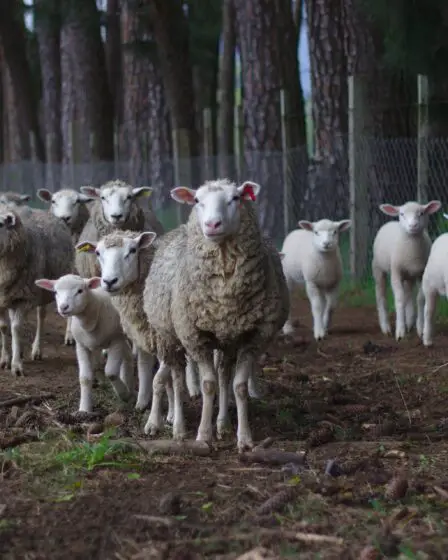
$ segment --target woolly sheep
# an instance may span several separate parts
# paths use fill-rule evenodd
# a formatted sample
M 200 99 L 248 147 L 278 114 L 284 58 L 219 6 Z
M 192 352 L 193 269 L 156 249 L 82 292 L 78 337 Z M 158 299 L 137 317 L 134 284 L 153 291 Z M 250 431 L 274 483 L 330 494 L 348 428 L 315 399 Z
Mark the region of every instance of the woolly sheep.
M 50 294 L 38 289 L 34 283 L 35 279 L 45 276 L 59 276 L 69 272 L 73 269 L 74 252 L 69 231 L 65 226 L 46 212 L 37 209 L 29 213 L 8 205 L 1 205 L 0 210 L 0 311 L 8 310 L 11 325 L 12 347 L 11 372 L 16 375 L 23 374 L 23 366 L 21 352 L 21 332 L 25 316 L 32 307 L 38 307 L 36 334 L 32 347 L 31 358 L 35 360 L 41 358 L 41 338 L 45 314 L 45 306 L 54 299 Z
M 298 223 L 300 228 L 289 233 L 284 240 L 281 255 L 283 269 L 290 293 L 291 293 L 295 285 L 304 283 L 312 311 L 314 336 L 316 340 L 324 339 L 330 326 L 332 313 L 336 304 L 338 288 L 343 275 L 342 262 L 339 246 L 339 234 L 349 229 L 351 223 L 350 220 L 335 221 L 325 219 L 313 222 L 303 220 Z M 288 335 L 294 332 L 291 314 L 283 327 L 284 334 Z
M 433 329 L 434 317 L 438 296 L 443 296 L 448 297 L 448 263 L 447 259 L 448 251 L 448 233 L 444 233 L 433 242 L 429 256 L 422 279 L 422 290 L 424 297 L 424 316 L 423 333 L 422 337 L 424 346 L 432 346 L 433 342 Z M 448 214 L 443 214 L 444 218 L 448 220 Z
M 90 209 L 90 216 L 79 237 L 78 242 L 88 241 L 96 242 L 106 235 L 116 230 L 128 230 L 142 232 L 145 224 L 145 214 L 136 201 L 140 197 L 149 196 L 153 189 L 146 187 L 133 188 L 122 180 L 114 180 L 105 184 L 100 188 L 85 186 L 80 189 L 83 194 L 97 199 Z M 87 252 L 76 252 L 75 262 L 77 272 L 83 277 L 100 276 L 100 268 L 95 255 Z
M 187 223 L 159 257 L 157 253 L 146 281 L 144 296 L 144 307 L 155 328 L 165 333 L 174 331 L 189 356 L 197 363 L 200 374 L 203 402 L 201 420 L 197 435 L 199 441 L 210 441 L 212 437 L 212 423 L 213 403 L 217 388 L 213 351 L 219 349 L 219 410 L 217 422 L 217 435 L 221 438 L 228 423 L 228 387 L 231 374 L 235 369 L 233 384 L 238 418 L 237 438 L 239 451 L 253 446 L 248 417 L 247 403 L 249 377 L 256 365 L 257 359 L 283 325 L 289 313 L 289 296 L 278 251 L 262 236 L 254 207 L 248 200 L 255 200 L 260 189 L 259 185 L 248 181 L 238 186 L 226 179 L 207 182 L 197 190 L 181 187 L 172 190 L 171 195 L 176 201 L 194 206 Z M 169 302 L 169 306 L 158 304 L 161 300 Z
M 97 244 L 85 241 L 77 245 L 76 249 L 96 254 L 101 266 L 101 280 L 103 288 L 110 294 L 112 302 L 119 314 L 124 331 L 128 337 L 136 343 L 137 349 L 137 364 L 139 383 L 139 390 L 136 408 L 142 410 L 147 407 L 151 398 L 153 372 L 156 350 L 156 336 L 153 332 L 143 309 L 143 293 L 144 283 L 149 271 L 154 254 L 155 248 L 153 244 L 156 234 L 152 232 L 139 233 L 130 231 L 117 231 L 103 237 Z M 169 404 L 168 421 L 172 421 L 174 416 L 172 387 L 167 385 L 167 391 Z
M 13 191 L 8 191 L 0 193 L 0 204 L 7 204 L 15 206 L 20 207 L 24 206 L 30 199 L 30 195 L 17 193 Z
M 373 246 L 372 270 L 375 283 L 377 309 L 380 327 L 383 334 L 391 334 L 391 329 L 386 308 L 386 276 L 390 275 L 396 311 L 396 341 L 404 338 L 406 332 L 411 330 L 415 322 L 415 309 L 413 299 L 413 291 L 415 284 L 420 283 L 431 248 L 431 241 L 426 230 L 429 215 L 438 211 L 441 206 L 440 201 L 434 200 L 424 205 L 411 201 L 399 206 L 388 204 L 380 204 L 380 210 L 388 216 L 399 217 L 399 220 L 386 223 L 377 232 Z M 417 296 L 417 318 L 416 327 L 418 335 L 422 337 L 423 327 L 423 319 L 424 297 L 420 285 Z
M 93 407 L 92 387 L 94 375 L 92 364 L 92 352 L 102 348 L 108 348 L 108 355 L 105 367 L 105 374 L 109 379 L 118 397 L 125 401 L 129 400 L 133 394 L 133 360 L 130 348 L 120 323 L 120 318 L 111 301 L 109 294 L 100 287 L 101 279 L 97 277 L 85 279 L 73 274 L 67 274 L 55 280 L 51 279 L 39 279 L 35 281 L 36 286 L 55 294 L 58 312 L 63 318 L 72 317 L 72 332 L 75 339 L 80 385 L 80 398 L 79 411 L 86 412 L 91 412 Z

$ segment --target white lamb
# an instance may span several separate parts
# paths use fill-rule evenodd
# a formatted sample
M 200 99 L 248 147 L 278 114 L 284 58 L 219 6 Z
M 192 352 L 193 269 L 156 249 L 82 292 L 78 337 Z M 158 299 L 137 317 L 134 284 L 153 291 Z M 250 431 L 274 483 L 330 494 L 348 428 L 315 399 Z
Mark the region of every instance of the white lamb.
M 281 254 L 283 269 L 290 293 L 296 284 L 305 284 L 306 291 L 310 302 L 313 319 L 314 336 L 316 340 L 324 339 L 330 326 L 332 312 L 336 304 L 339 285 L 343 275 L 342 262 L 339 246 L 339 234 L 349 229 L 351 220 L 334 221 L 323 219 L 316 222 L 301 221 L 297 224 L 303 229 L 298 229 L 289 233 L 284 241 Z M 294 331 L 290 310 L 288 319 L 283 327 L 284 334 L 291 335 Z
M 75 339 L 77 360 L 79 369 L 80 395 L 79 411 L 91 413 L 93 405 L 92 387 L 94 376 L 92 364 L 92 352 L 106 347 L 108 351 L 107 361 L 105 367 L 105 374 L 109 379 L 118 397 L 125 401 L 129 400 L 134 394 L 133 385 L 133 359 L 130 347 L 121 327 L 119 316 L 111 302 L 109 294 L 100 287 L 101 279 L 97 277 L 85 279 L 73 274 L 67 274 L 56 280 L 40 279 L 35 282 L 38 287 L 55 293 L 55 297 L 59 314 L 64 318 L 72 317 L 72 333 Z
M 378 231 L 374 241 L 373 248 L 372 271 L 375 283 L 377 309 L 380 327 L 383 334 L 391 334 L 391 329 L 386 308 L 386 276 L 390 274 L 396 312 L 396 341 L 404 338 L 406 331 L 410 331 L 415 323 L 415 310 L 413 298 L 413 290 L 416 284 L 421 281 L 431 248 L 431 241 L 426 230 L 429 215 L 439 211 L 442 202 L 435 200 L 424 205 L 411 201 L 399 206 L 388 204 L 380 204 L 380 210 L 388 216 L 399 217 L 399 221 L 392 221 L 385 224 Z M 424 296 L 420 285 L 417 296 L 417 318 L 416 327 L 418 335 L 422 337 L 423 329 Z
M 422 279 L 422 289 L 425 301 L 424 310 L 423 343 L 426 346 L 432 346 L 433 342 L 433 329 L 434 317 L 438 296 L 448 296 L 448 262 L 447 258 L 448 252 L 448 233 L 444 233 L 437 238 L 432 245 L 430 253 Z M 445 219 L 448 219 L 448 214 L 443 214 Z

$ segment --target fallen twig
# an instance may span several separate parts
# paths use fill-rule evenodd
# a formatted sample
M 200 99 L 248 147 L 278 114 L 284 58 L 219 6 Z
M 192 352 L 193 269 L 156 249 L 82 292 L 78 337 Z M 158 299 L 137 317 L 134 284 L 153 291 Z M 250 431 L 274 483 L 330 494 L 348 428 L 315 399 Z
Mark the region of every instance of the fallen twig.
M 448 362 L 444 363 L 432 370 L 431 373 L 432 374 L 436 373 L 436 372 L 445 367 L 448 366 Z
M 4 408 L 16 405 L 22 405 L 31 402 L 37 403 L 49 399 L 54 399 L 55 395 L 51 393 L 44 393 L 40 395 L 33 395 L 18 397 L 13 398 L 0 402 L 0 408 Z
M 23 444 L 28 443 L 35 441 L 38 441 L 39 437 L 37 432 L 30 432 L 28 433 L 22 434 L 18 436 L 7 438 L 0 440 L 0 449 L 4 450 L 9 448 L 16 447 Z
M 448 501 L 448 492 L 442 488 L 438 486 L 434 485 L 433 487 L 437 494 L 442 498 L 447 501 Z
M 239 455 L 239 461 L 246 463 L 261 463 L 273 465 L 283 465 L 289 463 L 304 465 L 306 460 L 304 454 L 300 455 L 296 453 L 273 449 L 261 449 L 255 450 L 255 449 L 251 452 L 243 453 Z
M 404 404 L 407 414 L 410 427 L 412 424 L 412 419 L 407 405 L 398 380 L 397 376 L 395 374 L 395 380 L 396 384 L 401 396 L 403 404 Z
M 163 525 L 167 527 L 171 527 L 176 524 L 175 523 L 171 518 L 167 517 L 156 516 L 148 515 L 136 514 L 133 516 L 137 519 L 149 522 L 154 524 Z
M 272 446 L 275 441 L 276 440 L 272 437 L 267 437 L 254 447 L 253 451 L 257 451 L 262 449 L 266 449 Z
M 122 440 L 114 440 L 110 443 L 123 444 L 135 449 L 139 449 L 144 451 L 151 455 L 156 454 L 167 455 L 171 454 L 176 455 L 184 455 L 191 454 L 197 456 L 208 456 L 211 452 L 210 446 L 205 442 L 190 440 L 183 441 L 169 440 L 147 440 L 143 439 L 129 440 L 124 439 Z

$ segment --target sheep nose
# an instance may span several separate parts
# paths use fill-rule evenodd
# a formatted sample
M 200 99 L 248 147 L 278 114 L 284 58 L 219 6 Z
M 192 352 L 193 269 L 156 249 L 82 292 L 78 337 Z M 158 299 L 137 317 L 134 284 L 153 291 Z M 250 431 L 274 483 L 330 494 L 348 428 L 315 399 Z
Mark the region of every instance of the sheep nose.
M 205 222 L 206 227 L 212 230 L 216 230 L 217 229 L 222 225 L 222 221 L 218 220 L 210 220 Z
M 66 224 L 69 224 L 71 217 L 69 216 L 63 216 L 62 219 Z
M 63 312 L 65 312 L 69 309 L 69 305 L 68 304 L 64 304 L 60 306 L 60 310 Z
M 103 282 L 105 283 L 108 290 L 110 290 L 111 287 L 118 282 L 118 278 L 116 276 L 115 278 L 108 280 L 110 279 L 104 279 L 103 277 Z
M 122 219 L 123 218 L 123 214 L 122 213 L 120 214 L 111 214 L 111 218 L 112 218 L 117 221 Z

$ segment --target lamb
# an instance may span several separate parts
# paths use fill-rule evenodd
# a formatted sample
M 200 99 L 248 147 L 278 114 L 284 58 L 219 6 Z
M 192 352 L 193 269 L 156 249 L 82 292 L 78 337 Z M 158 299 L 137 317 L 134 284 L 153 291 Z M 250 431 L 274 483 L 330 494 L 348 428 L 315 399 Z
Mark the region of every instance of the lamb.
M 21 332 L 25 316 L 32 307 L 37 307 L 37 326 L 31 354 L 32 360 L 41 359 L 41 338 L 45 314 L 45 306 L 53 300 L 52 296 L 37 289 L 34 283 L 35 279 L 44 276 L 59 276 L 73 270 L 74 253 L 69 230 L 52 216 L 41 210 L 23 211 L 19 208 L 8 205 L 0 205 L 0 312 L 8 311 L 11 325 L 12 345 L 11 371 L 15 375 L 23 374 L 23 367 L 21 347 Z M 5 346 L 1 361 L 8 363 L 9 359 Z
M 253 446 L 248 418 L 247 401 L 249 376 L 256 366 L 257 359 L 284 324 L 289 312 L 289 295 L 278 252 L 268 240 L 263 239 L 255 210 L 248 200 L 255 200 L 261 186 L 248 181 L 238 186 L 225 178 L 207 182 L 197 190 L 181 187 L 172 190 L 171 195 L 176 201 L 194 206 L 186 225 L 178 228 L 178 234 L 161 251 L 157 251 L 146 282 L 144 294 L 144 308 L 154 327 L 164 336 L 171 336 L 180 342 L 190 358 L 196 362 L 200 373 L 203 402 L 201 420 L 196 440 L 210 442 L 212 437 L 212 421 L 213 403 L 217 388 L 213 351 L 218 349 L 219 410 L 217 422 L 217 435 L 221 438 L 228 423 L 228 386 L 231 373 L 235 370 L 233 384 L 238 416 L 237 438 L 239 451 Z M 156 400 L 153 395 L 153 404 L 145 431 L 149 429 L 156 414 L 154 410 Z M 154 379 L 154 391 L 158 382 L 159 370 Z M 176 381 L 173 379 L 176 399 Z
M 157 350 L 156 343 L 156 335 L 150 325 L 143 309 L 143 291 L 145 280 L 150 268 L 154 254 L 155 247 L 153 243 L 157 235 L 153 232 L 143 232 L 121 231 L 117 230 L 103 237 L 97 244 L 87 241 L 79 243 L 76 248 L 79 251 L 86 251 L 96 254 L 101 265 L 101 280 L 103 288 L 110 294 L 112 302 L 119 314 L 125 334 L 137 344 L 137 364 L 139 383 L 139 388 L 136 409 L 143 410 L 148 406 L 151 397 L 153 372 Z M 172 387 L 168 385 L 167 390 L 169 404 L 168 421 L 172 422 L 174 413 L 173 406 L 173 394 Z
M 8 191 L 0 193 L 0 204 L 5 204 L 12 205 L 17 207 L 21 207 L 25 205 L 30 199 L 30 195 L 24 194 L 20 194 L 13 191 Z
M 80 397 L 79 412 L 91 412 L 93 407 L 92 385 L 93 381 L 92 352 L 105 347 L 109 350 L 105 369 L 105 374 L 109 379 L 118 397 L 124 401 L 128 401 L 133 395 L 133 361 L 131 350 L 120 323 L 120 318 L 111 301 L 109 294 L 100 287 L 101 279 L 97 277 L 85 279 L 73 274 L 67 274 L 55 280 L 42 278 L 35 281 L 36 286 L 55 294 L 56 303 L 59 314 L 64 318 L 72 317 L 72 332 L 75 340 L 80 384 Z
M 81 192 L 86 195 L 97 199 L 90 209 L 90 216 L 79 237 L 78 242 L 88 241 L 95 242 L 115 230 L 143 231 L 145 223 L 145 216 L 143 211 L 136 202 L 139 197 L 149 196 L 152 191 L 149 187 L 133 188 L 125 182 L 118 180 L 114 180 L 105 184 L 100 188 L 81 186 Z M 76 271 L 83 277 L 91 277 L 100 275 L 99 265 L 94 254 L 82 251 L 75 254 Z
M 298 222 L 300 228 L 289 233 L 285 238 L 280 256 L 282 260 L 283 269 L 290 293 L 293 289 L 295 284 L 304 283 L 311 306 L 313 321 L 314 338 L 318 340 L 323 339 L 327 334 L 330 326 L 332 313 L 336 304 L 338 290 L 343 274 L 342 261 L 339 246 L 339 234 L 349 229 L 351 224 L 350 220 L 333 221 L 326 218 L 315 222 L 311 222 L 303 220 Z M 283 327 L 283 333 L 288 336 L 294 332 L 291 314 Z
M 448 233 L 442 234 L 433 242 L 429 256 L 422 279 L 422 290 L 425 302 L 424 307 L 424 319 L 422 339 L 425 346 L 432 346 L 433 342 L 433 329 L 434 317 L 438 296 L 448 296 L 448 264 L 446 258 L 448 251 Z M 444 218 L 448 220 L 448 214 L 443 213 Z
M 391 330 L 386 307 L 386 275 L 390 275 L 396 311 L 396 326 L 395 335 L 397 342 L 405 336 L 406 332 L 411 330 L 415 323 L 415 310 L 412 293 L 415 285 L 421 281 L 431 248 L 431 241 L 426 230 L 429 216 L 440 210 L 441 202 L 435 199 L 424 205 L 411 201 L 399 206 L 387 204 L 380 205 L 380 210 L 388 216 L 398 216 L 399 220 L 386 223 L 377 232 L 373 246 L 372 270 L 375 283 L 377 309 L 380 327 L 383 334 L 390 334 Z M 420 284 L 417 296 L 417 315 L 416 328 L 419 336 L 423 335 L 423 321 L 424 297 Z

